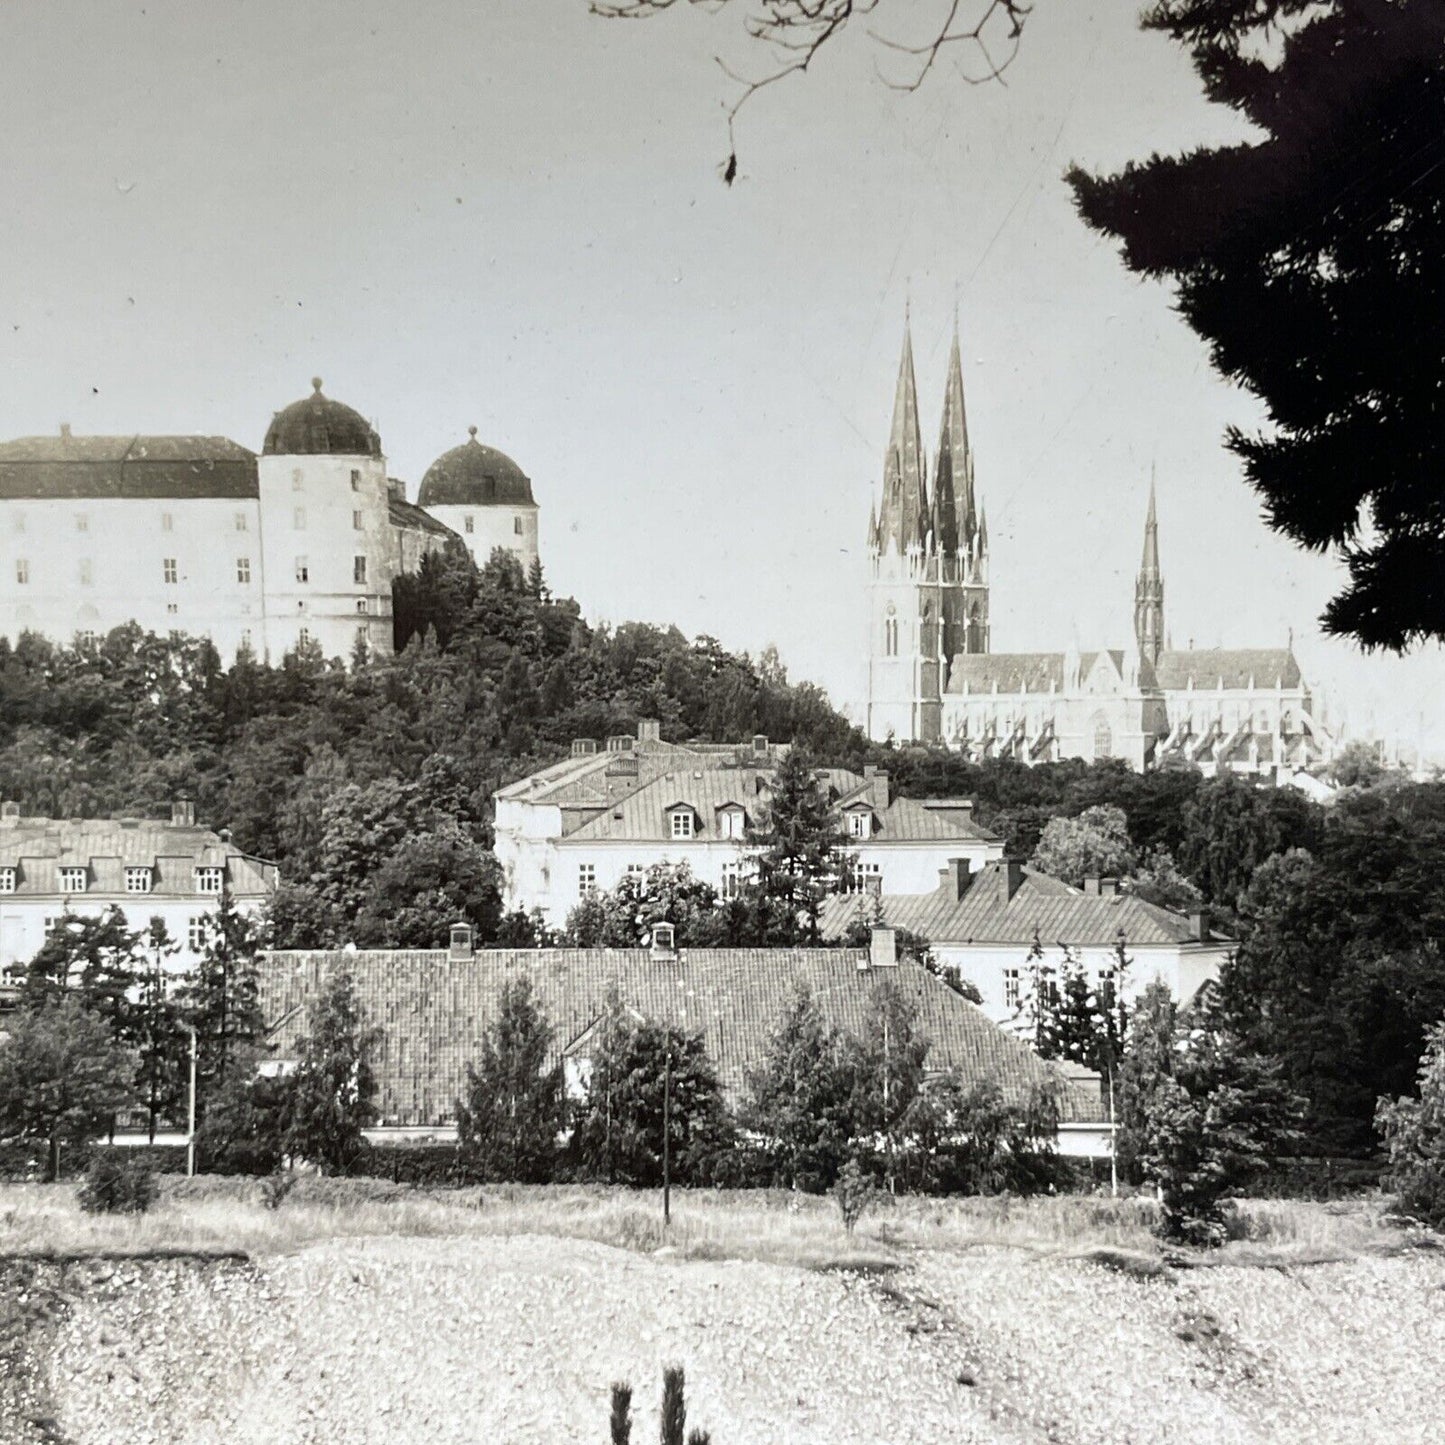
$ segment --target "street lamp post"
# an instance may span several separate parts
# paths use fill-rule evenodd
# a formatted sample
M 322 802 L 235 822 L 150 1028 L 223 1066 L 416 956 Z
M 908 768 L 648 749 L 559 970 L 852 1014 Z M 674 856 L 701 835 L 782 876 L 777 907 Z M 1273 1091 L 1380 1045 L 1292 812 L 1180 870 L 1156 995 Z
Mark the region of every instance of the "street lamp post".
M 670 1222 L 671 1148 L 670 1140 L 671 1126 L 672 1061 L 670 1041 L 665 1056 L 664 1092 L 663 1183 L 663 1207 L 665 1228 Z
M 187 1151 L 187 1178 L 195 1176 L 196 1123 L 198 1036 L 195 1027 L 183 1024 L 190 1036 L 188 1110 Z

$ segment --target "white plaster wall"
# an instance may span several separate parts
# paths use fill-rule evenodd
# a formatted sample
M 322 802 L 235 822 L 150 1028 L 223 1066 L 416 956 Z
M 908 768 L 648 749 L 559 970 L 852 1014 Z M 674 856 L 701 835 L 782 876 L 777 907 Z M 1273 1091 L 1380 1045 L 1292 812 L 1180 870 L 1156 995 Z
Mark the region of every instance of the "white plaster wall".
M 499 547 L 516 554 L 525 571 L 539 558 L 539 508 L 534 504 L 504 504 L 467 506 L 449 504 L 428 506 L 427 512 L 459 535 L 479 567 L 485 566 L 494 550 Z
M 1004 847 L 1002 840 L 947 840 L 916 844 L 900 844 L 859 842 L 851 848 L 860 864 L 879 864 L 883 893 L 919 895 L 935 892 L 940 882 L 940 871 L 954 858 L 967 858 L 974 872 L 981 870 L 985 862 L 1003 857 Z

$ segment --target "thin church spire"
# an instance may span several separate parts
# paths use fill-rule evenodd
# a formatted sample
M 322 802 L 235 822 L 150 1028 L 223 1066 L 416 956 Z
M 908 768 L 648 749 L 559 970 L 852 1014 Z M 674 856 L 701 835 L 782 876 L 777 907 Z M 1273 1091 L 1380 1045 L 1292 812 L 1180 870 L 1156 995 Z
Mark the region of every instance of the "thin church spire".
M 885 461 L 882 503 L 878 519 L 877 549 L 880 553 L 891 548 L 901 553 L 926 550 L 931 528 L 909 319 L 906 313 L 904 336 L 890 437 Z

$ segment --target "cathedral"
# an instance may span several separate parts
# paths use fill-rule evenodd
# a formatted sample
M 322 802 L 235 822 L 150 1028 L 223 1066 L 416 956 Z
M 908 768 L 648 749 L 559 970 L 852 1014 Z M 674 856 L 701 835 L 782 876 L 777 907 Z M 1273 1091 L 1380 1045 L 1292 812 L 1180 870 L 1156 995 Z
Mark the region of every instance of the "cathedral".
M 405 483 L 389 476 L 379 434 L 355 409 L 325 395 L 318 377 L 309 395 L 273 414 L 259 455 L 228 438 L 213 436 L 76 436 L 64 425 L 58 435 L 0 441 L 0 635 L 13 640 L 28 630 L 64 644 L 91 641 L 131 621 L 150 631 L 209 637 L 227 662 L 244 650 L 271 662 L 314 642 L 328 658 L 392 651 L 392 581 L 451 540 L 463 543 L 480 566 L 501 546 L 528 568 L 538 559 L 538 512 L 529 479 L 513 460 L 475 436 L 439 456 L 423 477 L 415 505 L 407 500 Z
M 867 733 L 878 741 L 944 743 L 974 759 L 1008 757 L 1028 765 L 1064 759 L 1122 759 L 1136 769 L 1193 764 L 1210 776 L 1231 772 L 1281 781 L 1328 760 L 1334 748 L 1291 647 L 1245 649 L 1174 649 L 1168 645 L 1156 502 L 1151 484 L 1133 612 L 1133 638 L 1124 649 L 997 654 L 990 647 L 988 525 L 975 487 L 974 459 L 968 435 L 957 327 L 950 352 L 940 435 L 931 484 L 922 439 L 911 340 L 906 324 L 881 496 L 870 517 L 868 543 L 870 578 Z

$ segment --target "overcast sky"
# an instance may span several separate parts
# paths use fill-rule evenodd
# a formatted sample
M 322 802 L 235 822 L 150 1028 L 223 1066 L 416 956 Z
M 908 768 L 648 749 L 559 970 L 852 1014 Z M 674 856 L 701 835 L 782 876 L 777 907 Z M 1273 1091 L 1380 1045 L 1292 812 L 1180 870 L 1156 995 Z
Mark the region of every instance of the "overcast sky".
M 866 518 L 880 477 L 906 302 L 910 296 L 926 442 L 936 447 L 950 325 L 957 302 L 978 482 L 991 527 L 994 650 L 1125 644 L 1150 473 L 1157 472 L 1167 623 L 1175 645 L 1282 645 L 1292 630 L 1306 668 L 1357 728 L 1376 723 L 1445 749 L 1445 668 L 1439 648 L 1405 660 L 1367 659 L 1319 636 L 1314 620 L 1339 580 L 1330 560 L 1304 557 L 1268 532 L 1220 439 L 1226 424 L 1257 419 L 1255 403 L 1219 382 L 1162 287 L 1138 282 L 1074 216 L 1060 174 L 1071 159 L 1098 167 L 1243 132 L 1203 102 L 1191 71 L 1165 39 L 1136 32 L 1128 0 L 1040 0 L 1006 85 L 968 86 L 950 62 L 912 96 L 888 88 L 876 71 L 894 66 L 859 32 L 809 74 L 761 92 L 739 119 L 739 183 L 720 183 L 730 88 L 713 57 L 764 65 L 739 38 L 742 0 L 713 17 L 685 5 L 645 24 L 600 20 L 579 0 L 483 0 L 97 4 L 11 0 L 0 22 L 0 161 L 9 191 L 0 218 L 0 432 L 218 432 L 258 449 L 271 412 L 309 392 L 309 377 L 377 422 L 393 473 L 414 489 L 429 462 L 476 426 L 534 478 L 548 575 L 594 619 L 667 621 L 755 653 L 773 641 L 795 677 L 814 677 L 856 715 L 861 702 Z

